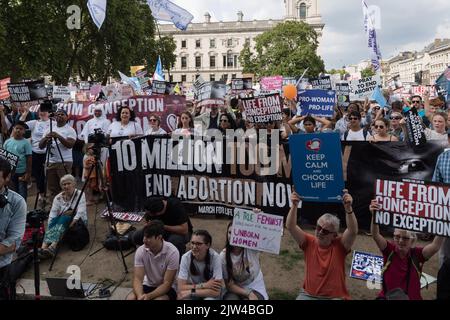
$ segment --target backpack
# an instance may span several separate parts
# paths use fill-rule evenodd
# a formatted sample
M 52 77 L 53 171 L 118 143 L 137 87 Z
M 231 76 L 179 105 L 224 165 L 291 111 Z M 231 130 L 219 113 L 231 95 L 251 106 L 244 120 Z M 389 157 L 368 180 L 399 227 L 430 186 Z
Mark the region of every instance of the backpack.
M 81 251 L 88 243 L 89 245 L 90 239 L 89 232 L 85 224 L 82 219 L 79 219 L 72 227 L 68 229 L 64 237 L 64 240 L 68 245 L 72 251 Z
M 363 131 L 364 141 L 367 141 L 368 130 L 367 128 L 363 128 Z M 343 141 L 347 141 L 347 138 L 349 134 L 349 130 L 348 130 L 344 133 L 343 140 Z

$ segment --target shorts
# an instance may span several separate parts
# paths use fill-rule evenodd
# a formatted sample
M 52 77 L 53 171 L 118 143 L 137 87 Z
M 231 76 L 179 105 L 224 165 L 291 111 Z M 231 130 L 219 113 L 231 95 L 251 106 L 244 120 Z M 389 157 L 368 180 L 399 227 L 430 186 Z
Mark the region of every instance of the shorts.
M 177 294 L 173 288 L 170 288 L 169 292 L 165 294 L 169 297 L 169 300 L 177 300 Z M 143 285 L 143 290 L 145 295 L 146 294 L 153 292 L 157 287 L 150 287 L 146 285 Z

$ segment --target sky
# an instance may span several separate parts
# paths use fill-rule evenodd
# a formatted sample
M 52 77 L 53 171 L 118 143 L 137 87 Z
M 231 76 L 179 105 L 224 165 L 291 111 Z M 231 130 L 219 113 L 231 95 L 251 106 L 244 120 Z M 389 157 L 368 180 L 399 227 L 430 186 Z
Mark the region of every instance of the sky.
M 383 59 L 388 59 L 403 51 L 419 51 L 432 42 L 437 38 L 450 38 L 450 0 L 366 0 L 366 4 L 380 7 L 380 28 L 377 32 L 379 44 Z M 364 32 L 361 0 L 318 0 L 320 13 L 325 27 L 318 52 L 323 59 L 327 70 L 334 68 L 340 68 L 345 65 L 356 64 L 368 57 L 367 39 Z M 244 15 L 244 20 L 263 19 L 279 19 L 284 17 L 284 0 L 247 0 L 243 1 L 229 0 L 173 0 L 171 1 L 186 9 L 194 15 L 194 22 L 203 22 L 205 12 L 209 12 L 213 21 L 235 21 L 237 17 L 237 11 L 242 11 Z

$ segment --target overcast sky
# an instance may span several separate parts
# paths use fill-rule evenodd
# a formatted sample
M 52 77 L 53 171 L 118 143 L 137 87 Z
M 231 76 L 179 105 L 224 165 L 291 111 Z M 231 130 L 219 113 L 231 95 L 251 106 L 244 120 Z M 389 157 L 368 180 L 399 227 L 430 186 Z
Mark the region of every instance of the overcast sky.
M 389 58 L 401 51 L 412 50 L 421 50 L 436 38 L 450 38 L 450 0 L 365 0 L 368 5 L 376 5 L 380 7 L 381 17 L 381 29 L 377 32 L 383 60 Z M 364 33 L 361 0 L 319 0 L 319 8 L 325 26 L 319 52 L 324 60 L 327 69 L 339 68 L 344 65 L 355 64 L 368 57 L 367 41 Z M 225 21 L 236 20 L 236 14 L 240 9 L 244 14 L 244 20 L 263 19 L 278 19 L 284 17 L 284 0 L 247 0 L 243 1 L 229 0 L 171 0 L 175 3 L 191 12 L 194 16 L 194 22 L 204 22 L 204 12 L 210 12 L 212 21 Z

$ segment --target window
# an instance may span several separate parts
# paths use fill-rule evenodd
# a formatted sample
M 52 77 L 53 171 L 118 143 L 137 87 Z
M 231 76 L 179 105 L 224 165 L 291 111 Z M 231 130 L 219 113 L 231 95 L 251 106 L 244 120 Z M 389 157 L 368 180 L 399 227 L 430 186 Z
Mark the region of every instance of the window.
M 201 40 L 199 39 L 197 39 L 195 43 L 196 43 L 196 48 L 200 48 L 201 46 Z
M 201 68 L 201 56 L 196 56 L 195 59 L 195 67 L 197 68 Z
M 169 80 L 169 82 L 173 82 L 173 75 L 170 75 Z
M 211 68 L 215 68 L 216 66 L 216 57 L 214 56 L 210 56 L 210 66 Z
M 187 68 L 187 57 L 181 57 L 181 67 L 182 69 Z
M 251 41 L 251 39 L 250 38 L 246 38 L 245 40 L 245 44 L 250 45 Z
M 210 74 L 210 81 L 215 81 L 215 74 Z
M 181 75 L 181 82 L 186 82 L 186 75 L 182 74 L 184 75 Z
M 233 67 L 233 56 L 230 52 L 228 55 L 227 53 L 227 67 Z
M 229 46 L 229 47 L 233 45 L 233 39 L 229 38 L 227 41 L 227 46 Z
M 236 55 L 234 55 L 234 67 L 237 68 L 238 66 L 238 56 Z
M 307 16 L 307 10 L 306 5 L 305 3 L 301 3 L 299 7 L 299 18 L 303 20 L 305 20 Z
M 228 78 L 228 74 L 223 74 L 222 77 L 222 81 L 227 82 Z
M 227 64 L 226 61 L 227 58 L 224 54 L 223 59 L 223 67 L 226 67 Z
M 236 76 L 236 74 L 232 74 L 232 79 L 236 79 L 237 74 Z
M 215 48 L 216 47 L 215 43 L 215 39 L 210 39 L 210 48 Z
M 186 48 L 187 47 L 187 43 L 186 40 L 182 40 L 181 43 L 181 48 Z
M 195 76 L 195 80 L 197 80 L 200 76 L 200 74 L 196 74 Z

